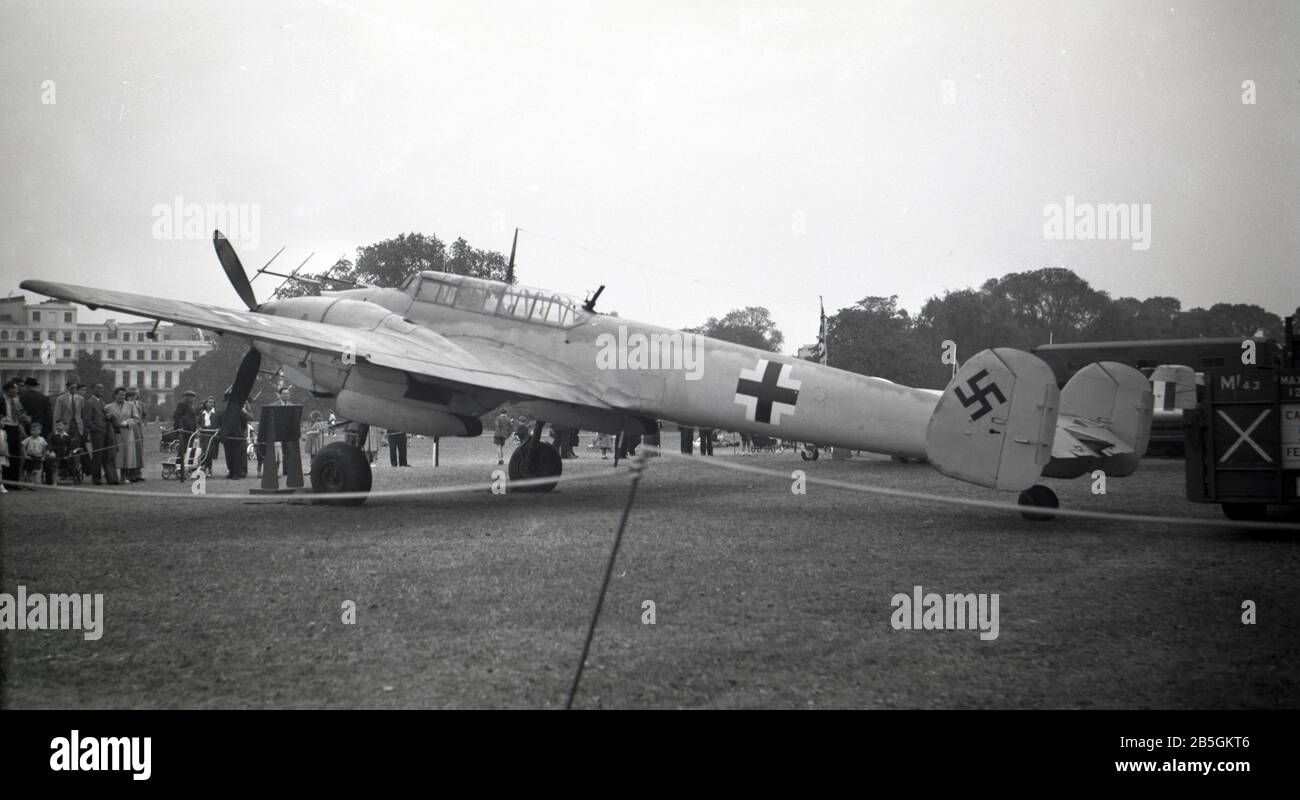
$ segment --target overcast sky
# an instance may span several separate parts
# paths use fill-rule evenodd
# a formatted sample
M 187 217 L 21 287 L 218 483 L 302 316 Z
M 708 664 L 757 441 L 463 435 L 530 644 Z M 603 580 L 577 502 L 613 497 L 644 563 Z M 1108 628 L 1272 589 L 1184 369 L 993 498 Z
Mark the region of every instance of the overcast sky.
M 315 250 L 309 269 L 401 232 L 418 231 L 508 253 L 512 229 L 520 226 L 520 281 L 577 294 L 606 283 L 601 308 L 679 328 L 750 304 L 770 307 L 791 349 L 816 338 L 818 294 L 831 312 L 868 295 L 892 295 L 913 311 L 929 296 L 1014 271 L 1066 265 L 1112 296 L 1174 294 L 1188 306 L 1247 301 L 1284 315 L 1300 301 L 1300 5 L 1294 3 L 1031 2 L 1027 3 L 452 3 L 234 2 L 6 2 L 0 6 L 0 178 L 0 293 L 38 277 L 239 307 L 206 238 L 159 238 L 159 205 L 245 203 L 248 227 L 230 232 L 250 271 L 285 244 L 278 266 L 291 268 Z M 1150 238 L 1098 241 L 1044 237 L 1045 210 L 1070 198 L 1077 204 L 1150 204 Z M 261 278 L 254 286 L 264 299 L 274 284 Z

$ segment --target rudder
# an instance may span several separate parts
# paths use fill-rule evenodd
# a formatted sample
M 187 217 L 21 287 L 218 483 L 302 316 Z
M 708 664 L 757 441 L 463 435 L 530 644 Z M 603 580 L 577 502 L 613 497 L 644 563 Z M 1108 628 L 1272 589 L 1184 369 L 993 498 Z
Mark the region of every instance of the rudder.
M 927 460 L 944 475 L 996 489 L 1018 491 L 1033 485 L 1050 459 L 1060 394 L 1051 369 L 1038 357 L 1009 347 L 982 351 L 966 361 L 945 390 L 930 419 L 926 435 Z

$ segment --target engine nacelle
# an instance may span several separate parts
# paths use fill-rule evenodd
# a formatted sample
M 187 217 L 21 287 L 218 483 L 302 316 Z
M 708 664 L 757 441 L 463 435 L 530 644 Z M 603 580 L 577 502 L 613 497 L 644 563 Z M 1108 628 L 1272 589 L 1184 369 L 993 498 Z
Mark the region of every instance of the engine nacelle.
M 431 409 L 428 404 L 414 400 L 386 398 L 345 388 L 338 393 L 335 400 L 335 408 L 341 417 L 406 433 L 436 436 L 479 436 L 482 432 L 482 425 L 479 419 Z

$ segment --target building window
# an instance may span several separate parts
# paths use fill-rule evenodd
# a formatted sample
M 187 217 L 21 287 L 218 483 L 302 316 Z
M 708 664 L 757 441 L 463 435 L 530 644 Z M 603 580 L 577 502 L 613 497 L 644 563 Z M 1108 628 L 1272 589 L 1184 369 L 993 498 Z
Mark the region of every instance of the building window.
M 17 348 L 15 351 L 15 359 L 22 359 L 25 354 L 24 348 Z
M 150 371 L 150 388 L 154 389 L 158 388 L 158 371 Z
M 8 359 L 8 348 L 0 348 L 0 359 Z
M 83 343 L 87 341 L 87 337 L 85 332 L 80 332 L 78 335 L 78 342 L 83 342 Z
M 65 331 L 63 334 L 63 341 L 69 343 L 72 341 L 72 333 L 69 331 Z
M 121 374 L 122 375 L 121 382 L 121 386 L 129 386 L 130 378 L 130 372 L 124 369 Z
M 64 312 L 63 319 L 64 323 L 73 323 L 73 318 L 72 312 Z
M 136 350 L 136 360 L 141 361 L 145 360 L 145 352 L 142 350 Z
M 0 340 L 8 341 L 9 337 L 9 330 L 0 330 Z
M 164 374 L 164 388 L 168 389 L 172 388 L 173 380 L 173 373 L 170 371 L 165 371 Z
M 41 322 L 41 311 L 32 311 L 32 322 Z
M 122 336 L 123 342 L 131 342 L 131 332 L 123 332 Z
M 159 360 L 158 357 L 159 350 L 150 350 L 150 360 L 155 360 L 153 361 Z
M 187 351 L 182 350 L 178 352 L 179 360 L 181 361 L 185 361 L 187 356 Z
M 72 352 L 70 348 L 66 348 L 62 351 L 64 359 L 72 359 Z
M 164 360 L 169 361 L 173 360 L 173 350 L 165 350 L 164 353 Z
M 107 351 L 107 358 L 110 360 L 116 360 L 116 350 L 111 349 Z
M 102 336 L 100 332 L 95 332 L 93 335 L 93 342 L 102 342 Z
M 18 330 L 15 337 L 17 341 L 25 341 L 26 332 L 22 330 Z
M 141 370 L 136 372 L 136 387 L 143 387 L 145 382 L 145 372 Z

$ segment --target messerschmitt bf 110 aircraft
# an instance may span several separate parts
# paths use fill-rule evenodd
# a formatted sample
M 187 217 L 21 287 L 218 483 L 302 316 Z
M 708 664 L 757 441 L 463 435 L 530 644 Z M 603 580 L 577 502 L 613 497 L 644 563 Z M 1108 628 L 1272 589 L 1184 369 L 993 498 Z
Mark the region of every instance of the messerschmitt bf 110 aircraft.
M 599 313 L 593 304 L 543 290 L 441 272 L 420 272 L 398 288 L 360 287 L 258 303 L 237 254 L 223 235 L 214 232 L 215 252 L 247 311 L 38 280 L 22 281 L 22 288 L 51 297 L 242 337 L 252 343 L 232 386 L 232 403 L 242 404 L 256 377 L 262 354 L 279 361 L 288 380 L 320 397 L 331 397 L 342 418 L 431 436 L 478 436 L 481 416 L 509 402 L 537 419 L 534 435 L 513 452 L 508 470 L 512 479 L 560 476 L 560 455 L 540 437 L 543 422 L 603 433 L 649 433 L 658 419 L 924 460 L 944 475 L 999 490 L 1019 491 L 1021 505 L 1055 508 L 1058 499 L 1039 477 L 1074 477 L 1099 468 L 1109 476 L 1129 475 L 1146 447 L 1152 408 L 1150 385 L 1137 370 L 1113 362 L 1091 364 L 1059 390 L 1051 369 L 1034 355 L 1008 348 L 982 351 L 964 362 L 944 391 L 917 389 L 795 358 Z M 357 447 L 334 442 L 311 460 L 311 485 L 316 493 L 366 493 L 372 485 L 369 464 Z

